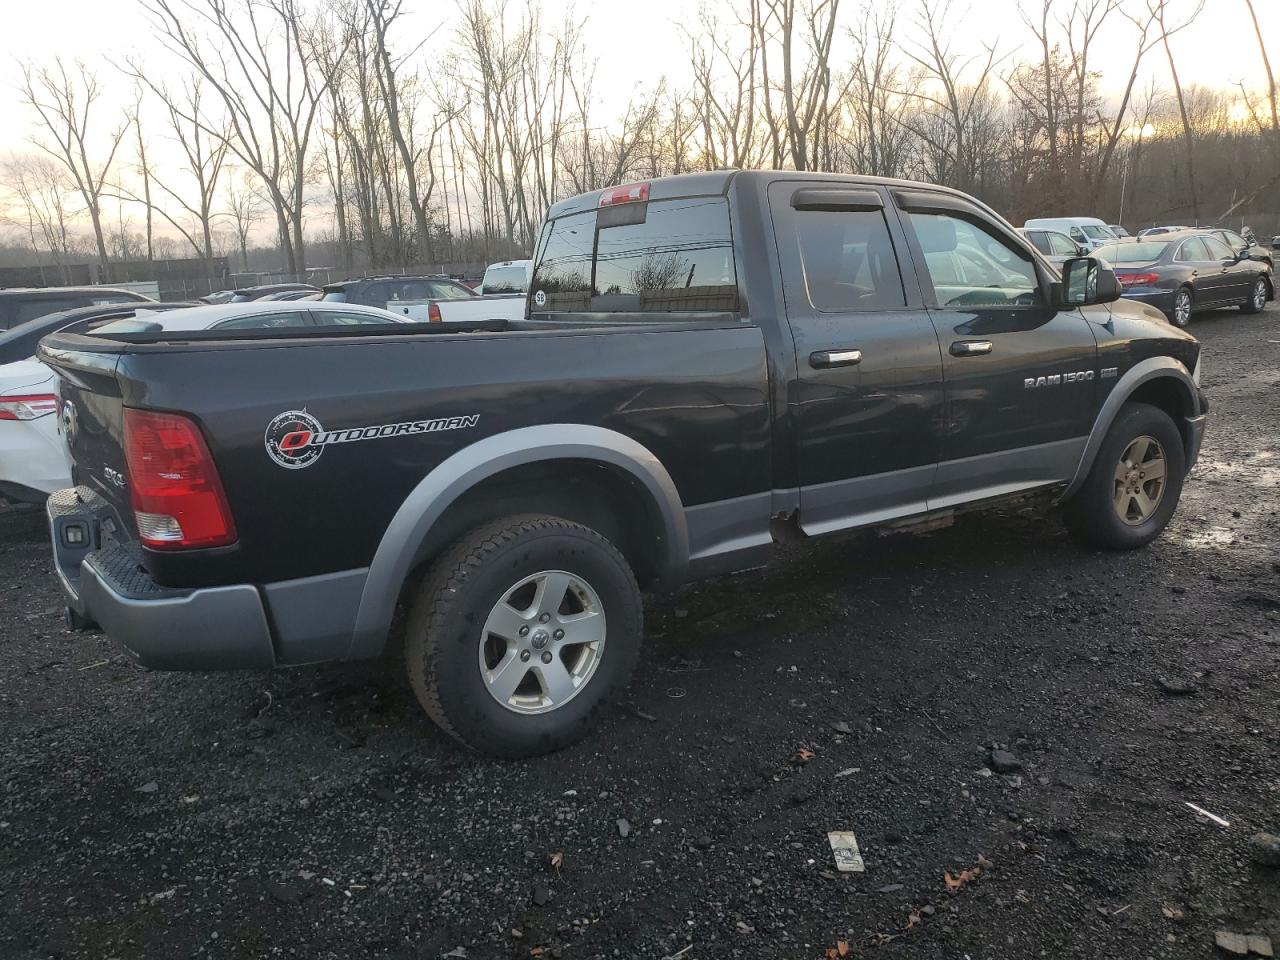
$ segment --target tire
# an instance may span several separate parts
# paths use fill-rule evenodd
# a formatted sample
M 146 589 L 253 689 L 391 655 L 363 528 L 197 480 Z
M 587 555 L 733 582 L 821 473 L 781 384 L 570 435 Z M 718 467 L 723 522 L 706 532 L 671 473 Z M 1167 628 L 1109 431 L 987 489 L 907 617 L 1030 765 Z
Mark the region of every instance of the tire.
M 1163 532 L 1177 507 L 1185 477 L 1185 454 L 1182 438 L 1172 419 L 1162 409 L 1143 403 L 1125 404 L 1112 425 L 1082 486 L 1064 506 L 1064 520 L 1069 531 L 1076 539 L 1090 546 L 1111 550 L 1129 550 L 1146 546 Z M 1157 489 L 1152 467 L 1154 453 L 1149 442 L 1141 463 L 1137 445 L 1144 439 L 1153 441 L 1164 464 L 1163 484 Z M 1146 501 L 1129 494 L 1135 485 Z
M 1190 321 L 1194 305 L 1193 295 L 1190 287 L 1182 286 L 1175 292 L 1173 305 L 1166 315 L 1170 323 L 1175 326 L 1181 328 L 1187 327 Z
M 1251 290 L 1249 300 L 1241 305 L 1241 312 L 1248 314 L 1255 314 L 1265 310 L 1270 291 L 1267 282 L 1264 277 L 1259 277 L 1255 281 Z
M 561 749 L 590 733 L 604 707 L 625 689 L 638 659 L 642 635 L 643 608 L 639 589 L 627 561 L 607 539 L 585 526 L 555 517 L 526 515 L 503 518 L 475 528 L 442 554 L 424 578 L 411 605 L 405 633 L 405 660 L 410 684 L 425 711 L 446 733 L 476 750 L 503 758 L 528 758 Z M 549 591 L 559 590 L 562 602 L 553 609 Z

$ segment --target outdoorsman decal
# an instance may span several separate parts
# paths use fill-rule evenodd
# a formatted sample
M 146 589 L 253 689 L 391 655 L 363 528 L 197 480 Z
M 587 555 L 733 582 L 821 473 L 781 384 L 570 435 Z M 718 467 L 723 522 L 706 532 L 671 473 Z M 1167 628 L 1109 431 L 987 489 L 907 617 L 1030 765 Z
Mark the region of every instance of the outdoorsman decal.
M 326 431 L 315 417 L 304 411 L 286 411 L 272 419 L 266 429 L 264 441 L 269 457 L 281 466 L 290 469 L 300 469 L 311 465 L 319 458 L 325 447 L 336 444 L 470 428 L 476 426 L 480 415 L 457 416 Z

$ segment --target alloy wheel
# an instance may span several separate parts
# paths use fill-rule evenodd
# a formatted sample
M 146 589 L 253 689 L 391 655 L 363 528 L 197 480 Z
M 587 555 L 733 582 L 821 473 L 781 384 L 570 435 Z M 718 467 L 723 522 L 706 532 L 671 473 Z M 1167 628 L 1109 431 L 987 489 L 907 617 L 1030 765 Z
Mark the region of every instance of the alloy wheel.
M 1174 310 L 1174 316 L 1175 324 L 1179 326 L 1185 326 L 1189 323 L 1191 315 L 1191 297 L 1188 291 L 1183 289 L 1178 291 L 1175 297 Z
M 527 576 L 507 589 L 488 615 L 479 638 L 478 663 L 486 689 L 503 707 L 521 714 L 542 714 L 563 706 L 586 687 L 600 664 L 606 635 L 605 613 L 597 592 L 580 576 L 561 570 L 550 570 Z
M 1254 308 L 1260 311 L 1266 308 L 1267 297 L 1267 287 L 1266 282 L 1262 280 L 1258 280 L 1254 286 L 1252 299 Z
M 1124 523 L 1135 527 L 1146 521 L 1157 511 L 1164 496 L 1166 485 L 1167 464 L 1163 447 L 1155 438 L 1144 435 L 1136 438 L 1127 446 L 1115 470 L 1113 504 L 1117 514 Z

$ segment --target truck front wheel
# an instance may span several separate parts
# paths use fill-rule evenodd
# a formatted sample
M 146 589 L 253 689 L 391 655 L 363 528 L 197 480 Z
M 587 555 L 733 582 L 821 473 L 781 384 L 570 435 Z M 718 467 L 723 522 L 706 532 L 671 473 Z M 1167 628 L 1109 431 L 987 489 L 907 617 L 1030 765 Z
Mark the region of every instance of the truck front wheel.
M 501 757 L 522 758 L 552 752 L 581 738 L 592 729 L 602 709 L 625 688 L 638 659 L 642 630 L 642 603 L 636 580 L 625 558 L 607 539 L 581 524 L 549 516 L 514 516 L 494 521 L 471 531 L 439 557 L 427 573 L 411 605 L 404 643 L 408 677 L 420 704 L 443 730 L 474 749 Z
M 1064 519 L 1071 534 L 1088 545 L 1113 550 L 1126 550 L 1145 546 L 1161 534 L 1174 513 L 1182 491 L 1185 472 L 1185 457 L 1182 439 L 1172 419 L 1163 410 L 1148 404 L 1133 402 L 1123 406 L 1105 438 L 1090 471 L 1079 491 L 1064 505 Z

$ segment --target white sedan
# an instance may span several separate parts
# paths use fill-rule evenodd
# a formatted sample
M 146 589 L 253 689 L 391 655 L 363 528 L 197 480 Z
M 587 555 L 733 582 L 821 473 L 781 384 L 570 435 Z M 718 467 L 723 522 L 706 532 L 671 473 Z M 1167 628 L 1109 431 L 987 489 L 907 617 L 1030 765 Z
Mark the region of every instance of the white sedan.
M 0 497 L 21 502 L 42 503 L 51 492 L 72 485 L 70 456 L 60 434 L 59 400 L 56 377 L 48 367 L 33 358 L 0 366 Z M 94 330 L 95 334 L 147 332 L 300 328 L 299 332 L 320 327 L 406 323 L 407 318 L 382 309 L 345 303 L 256 301 L 236 304 L 210 305 L 139 315 L 114 321 Z

